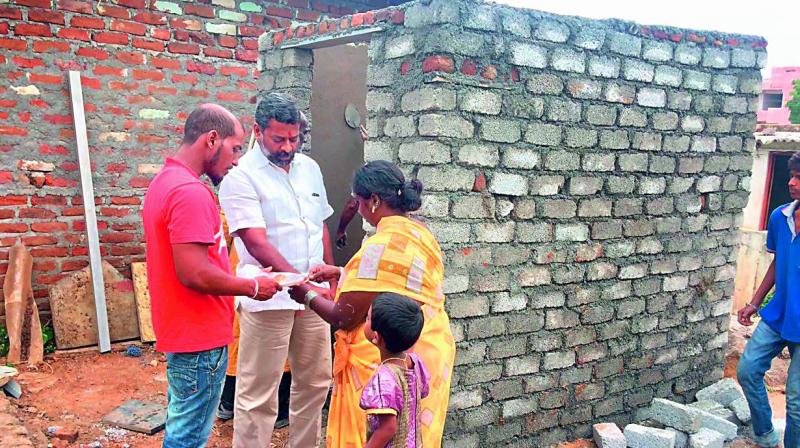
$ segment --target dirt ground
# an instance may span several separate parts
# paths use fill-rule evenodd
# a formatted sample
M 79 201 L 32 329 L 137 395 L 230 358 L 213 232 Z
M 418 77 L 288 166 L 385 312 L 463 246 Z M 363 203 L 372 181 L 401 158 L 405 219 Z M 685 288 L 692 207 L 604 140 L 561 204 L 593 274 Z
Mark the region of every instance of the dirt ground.
M 123 430 L 99 423 L 106 414 L 129 399 L 166 404 L 166 366 L 163 355 L 146 348 L 140 358 L 124 356 L 125 347 L 115 347 L 113 353 L 101 355 L 95 352 L 56 354 L 46 358 L 46 363 L 36 371 L 24 371 L 16 378 L 23 388 L 23 396 L 13 403 L 17 417 L 24 423 L 36 447 L 47 447 L 49 442 L 48 428 L 56 426 L 80 431 L 78 441 L 68 447 L 97 446 L 113 448 L 131 447 L 152 448 L 161 447 L 164 431 L 151 436 Z M 224 422 L 216 420 L 208 446 L 214 448 L 230 447 L 232 435 L 232 421 Z M 286 444 L 287 430 L 276 430 L 273 440 L 275 448 L 283 448 Z
M 17 380 L 22 385 L 23 395 L 20 400 L 11 400 L 13 413 L 25 424 L 35 446 L 49 446 L 48 428 L 58 426 L 68 429 L 77 429 L 79 433 L 78 442 L 67 446 L 74 447 L 88 446 L 118 448 L 126 447 L 153 448 L 162 446 L 163 430 L 152 437 L 99 424 L 103 416 L 127 400 L 132 399 L 166 404 L 166 366 L 163 355 L 145 347 L 141 357 L 135 358 L 124 355 L 125 346 L 115 346 L 113 353 L 101 355 L 93 351 L 74 353 L 59 353 L 46 357 L 46 363 L 37 370 L 27 370 L 23 367 Z M 785 400 L 784 383 L 789 361 L 788 357 L 775 359 L 767 378 L 775 418 L 785 417 Z M 725 377 L 735 377 L 736 365 L 752 329 L 742 327 L 734 322 L 730 333 L 729 352 L 726 359 Z M 208 446 L 214 448 L 230 447 L 232 434 L 232 423 L 217 420 Z M 274 448 L 284 448 L 286 444 L 287 430 L 277 430 L 273 438 Z M 594 444 L 586 439 L 560 445 L 564 448 L 592 448 Z M 729 447 L 744 448 L 755 446 L 741 439 Z

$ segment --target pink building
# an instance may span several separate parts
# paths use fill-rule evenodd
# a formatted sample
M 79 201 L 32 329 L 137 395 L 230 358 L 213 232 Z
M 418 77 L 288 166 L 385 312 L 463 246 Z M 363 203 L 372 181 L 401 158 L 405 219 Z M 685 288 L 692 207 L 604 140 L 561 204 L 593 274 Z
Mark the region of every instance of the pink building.
M 786 106 L 787 102 L 792 99 L 791 93 L 793 89 L 793 81 L 800 78 L 800 67 L 777 67 L 772 69 L 771 76 L 763 80 L 762 85 L 762 99 L 760 108 L 757 114 L 757 122 L 766 124 L 789 125 L 789 110 Z

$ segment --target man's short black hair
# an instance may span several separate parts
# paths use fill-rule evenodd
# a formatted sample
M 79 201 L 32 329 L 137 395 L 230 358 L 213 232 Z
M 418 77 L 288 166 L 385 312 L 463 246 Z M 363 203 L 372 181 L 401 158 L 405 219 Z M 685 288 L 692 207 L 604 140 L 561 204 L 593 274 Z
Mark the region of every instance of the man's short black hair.
M 296 124 L 301 122 L 300 113 L 294 100 L 289 96 L 285 94 L 275 92 L 271 92 L 265 96 L 259 101 L 255 114 L 255 121 L 261 129 L 265 129 L 271 120 L 286 124 Z
M 800 152 L 795 152 L 790 158 L 788 162 L 788 169 L 791 171 L 796 171 L 800 172 Z
M 184 125 L 184 135 L 183 144 L 189 144 L 194 143 L 200 136 L 214 130 L 216 130 L 222 140 L 234 134 L 236 130 L 236 121 L 231 116 L 229 112 L 220 106 L 206 104 L 202 105 L 191 112 Z
M 387 350 L 393 353 L 397 353 L 405 351 L 412 347 L 418 340 L 424 324 L 424 319 L 422 311 L 418 303 L 410 298 L 394 293 L 380 293 L 372 302 L 371 319 L 371 329 L 380 334 L 386 345 Z

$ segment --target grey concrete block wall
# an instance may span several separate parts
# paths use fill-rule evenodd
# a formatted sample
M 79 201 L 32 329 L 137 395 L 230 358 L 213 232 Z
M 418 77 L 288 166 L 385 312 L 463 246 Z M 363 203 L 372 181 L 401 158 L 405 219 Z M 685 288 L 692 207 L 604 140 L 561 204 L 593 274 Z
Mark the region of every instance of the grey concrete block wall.
M 722 377 L 741 210 L 746 203 L 759 80 L 766 53 L 763 38 L 641 26 L 627 22 L 590 20 L 473 2 L 435 0 L 404 5 L 402 18 L 378 24 L 383 31 L 372 34 L 369 51 L 366 160 L 390 159 L 425 183 L 426 194 L 420 215 L 438 237 L 445 255 L 447 304 L 458 349 L 444 446 L 544 446 L 566 439 L 591 436 L 591 424 L 598 421 L 632 422 L 636 409 L 658 396 L 687 402 L 697 390 Z M 262 91 L 279 87 L 266 82 L 278 74 L 266 62 L 284 50 L 268 41 L 262 48 Z M 309 83 L 285 87 L 306 105 L 312 93 Z M 307 74 L 292 79 L 308 80 L 312 61 L 307 62 Z

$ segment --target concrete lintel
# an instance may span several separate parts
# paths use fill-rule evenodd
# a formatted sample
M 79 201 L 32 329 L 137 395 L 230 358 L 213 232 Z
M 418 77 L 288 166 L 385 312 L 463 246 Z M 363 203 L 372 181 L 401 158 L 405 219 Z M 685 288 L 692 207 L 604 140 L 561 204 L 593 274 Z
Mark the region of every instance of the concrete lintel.
M 375 33 L 384 31 L 383 27 L 369 27 L 357 29 L 347 33 L 328 36 L 321 36 L 305 39 L 299 42 L 280 46 L 280 49 L 293 49 L 291 48 L 308 49 L 323 48 L 355 42 L 365 42 L 369 41 L 370 35 Z

